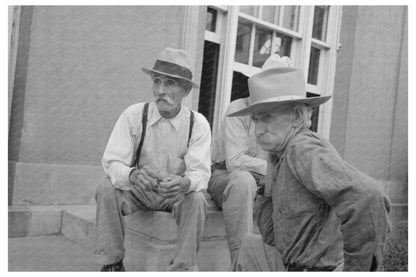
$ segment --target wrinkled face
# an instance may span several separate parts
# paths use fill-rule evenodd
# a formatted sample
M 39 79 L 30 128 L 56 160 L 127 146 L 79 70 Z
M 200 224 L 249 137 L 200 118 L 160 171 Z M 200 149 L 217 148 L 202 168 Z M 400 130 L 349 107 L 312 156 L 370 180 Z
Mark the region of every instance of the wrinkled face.
M 256 140 L 264 151 L 274 151 L 280 147 L 284 142 L 286 136 L 292 128 L 292 114 L 286 109 L 277 111 L 256 113 L 252 115 L 252 119 L 255 123 L 255 132 Z
M 190 90 L 184 85 L 183 81 L 168 76 L 157 74 L 152 74 L 153 87 L 152 88 L 153 92 L 159 112 L 163 117 L 168 118 L 175 116 L 180 110 L 183 98 L 188 95 Z

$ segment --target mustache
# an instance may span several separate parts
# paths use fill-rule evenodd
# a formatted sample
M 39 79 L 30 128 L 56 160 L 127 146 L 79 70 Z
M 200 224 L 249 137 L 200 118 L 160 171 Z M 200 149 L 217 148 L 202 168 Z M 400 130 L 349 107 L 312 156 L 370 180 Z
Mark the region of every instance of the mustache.
M 163 101 L 169 104 L 171 104 L 171 103 L 170 99 L 165 98 L 161 97 L 158 97 L 156 100 L 157 103 Z

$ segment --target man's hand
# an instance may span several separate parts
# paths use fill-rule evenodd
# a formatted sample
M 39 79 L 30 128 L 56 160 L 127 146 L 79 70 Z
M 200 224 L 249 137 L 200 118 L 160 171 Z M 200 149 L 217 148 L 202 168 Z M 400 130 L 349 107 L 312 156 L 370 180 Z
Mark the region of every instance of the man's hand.
M 130 175 L 129 179 L 132 184 L 137 186 L 143 189 L 144 190 L 151 190 L 157 186 L 157 176 L 151 168 L 147 166 L 144 167 L 140 169 L 134 169 L 130 174 Z
M 158 187 L 157 190 L 160 195 L 166 198 L 175 198 L 181 195 L 184 195 L 189 189 L 191 182 L 188 178 L 175 175 L 172 174 L 165 178 L 160 182 Z

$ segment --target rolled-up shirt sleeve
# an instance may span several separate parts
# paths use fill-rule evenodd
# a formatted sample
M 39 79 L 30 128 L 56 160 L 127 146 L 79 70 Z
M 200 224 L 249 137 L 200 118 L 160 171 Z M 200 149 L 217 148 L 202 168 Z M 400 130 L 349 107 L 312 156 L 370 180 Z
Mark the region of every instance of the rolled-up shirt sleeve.
M 248 154 L 250 143 L 249 131 L 243 121 L 248 119 L 245 117 L 226 117 L 224 119 L 224 139 L 226 163 L 227 168 L 229 171 L 238 170 L 252 171 L 262 175 L 266 175 L 266 160 L 264 159 L 253 157 Z M 231 113 L 235 110 L 232 107 L 227 110 L 227 114 Z
M 107 176 L 110 177 L 112 183 L 117 189 L 128 190 L 132 187 L 129 178 L 130 172 L 135 168 L 130 166 L 132 161 L 134 146 L 133 134 L 131 128 L 133 125 L 130 120 L 126 110 L 119 117 L 112 131 L 102 158 L 102 165 Z
M 189 143 L 189 147 L 184 157 L 186 169 L 184 176 L 190 179 L 191 183 L 188 192 L 206 190 L 211 173 L 210 165 L 211 163 L 211 155 L 210 151 L 211 139 L 211 133 L 209 124 L 205 118 L 199 113 L 195 113 L 195 122 L 192 133 L 192 136 Z
M 377 182 L 373 179 L 354 168 L 342 159 L 329 143 L 312 137 L 305 136 L 303 139 L 291 145 L 287 157 L 289 167 L 296 177 L 309 191 L 332 207 L 340 219 L 344 246 L 344 271 L 352 271 L 370 270 L 374 256 L 380 263 L 382 258 L 380 246 L 384 244 L 389 229 L 388 210 L 388 203 L 381 187 L 377 187 Z

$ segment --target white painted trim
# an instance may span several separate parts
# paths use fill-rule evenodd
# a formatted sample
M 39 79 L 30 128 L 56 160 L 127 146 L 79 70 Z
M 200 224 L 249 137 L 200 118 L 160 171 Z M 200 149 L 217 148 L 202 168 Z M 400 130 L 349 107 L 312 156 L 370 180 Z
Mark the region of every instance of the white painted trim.
M 220 36 L 216 33 L 209 31 L 205 30 L 205 34 L 204 36 L 205 40 L 219 44 L 220 44 Z
M 277 31 L 282 34 L 296 38 L 302 38 L 301 34 L 292 30 L 282 27 L 252 16 L 243 13 L 239 13 L 239 17 L 247 20 L 258 25 L 260 25 L 269 29 Z
M 227 16 L 225 29 L 226 31 L 222 37 L 222 42 L 220 48 L 220 54 L 219 69 L 219 76 L 217 86 L 217 90 L 215 102 L 215 106 L 212 130 L 213 136 L 216 133 L 220 122 L 223 117 L 230 102 L 231 96 L 233 72 L 233 67 L 235 52 L 238 21 L 238 6 L 229 6 Z
M 9 36 L 8 53 L 8 57 L 9 61 L 8 62 L 8 128 L 10 128 L 11 111 L 12 105 L 14 85 L 15 79 L 16 65 L 19 35 L 20 22 L 21 6 L 9 6 L 9 31 L 8 38 Z
M 327 54 L 329 56 L 328 59 L 327 71 L 325 74 L 327 79 L 325 83 L 327 85 L 322 89 L 325 91 L 325 95 L 333 95 L 334 85 L 335 81 L 336 63 L 336 57 L 338 49 L 340 33 L 342 16 L 342 6 L 330 6 L 330 9 L 328 19 L 328 28 L 327 32 L 328 42 L 331 47 L 330 48 Z M 320 119 L 321 133 L 325 138 L 329 138 L 332 114 L 333 100 L 331 100 L 324 104 L 321 110 Z
M 183 15 L 181 19 L 181 25 L 179 37 L 179 48 L 183 49 L 189 52 L 191 56 L 192 61 L 196 61 L 197 44 L 198 34 L 199 20 L 199 16 L 200 6 L 183 6 Z M 189 95 L 183 99 L 183 105 L 193 109 L 193 97 L 196 93 L 189 93 Z M 196 68 L 196 64 L 194 64 L 194 72 Z

